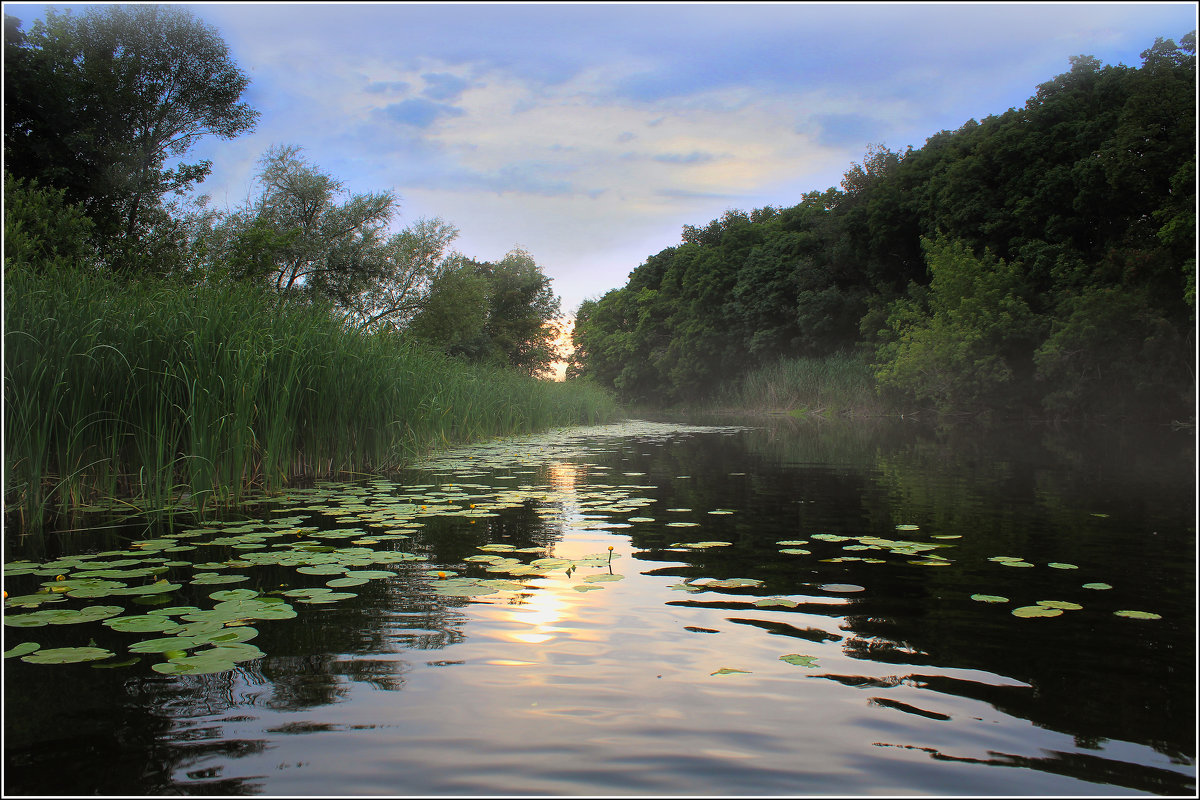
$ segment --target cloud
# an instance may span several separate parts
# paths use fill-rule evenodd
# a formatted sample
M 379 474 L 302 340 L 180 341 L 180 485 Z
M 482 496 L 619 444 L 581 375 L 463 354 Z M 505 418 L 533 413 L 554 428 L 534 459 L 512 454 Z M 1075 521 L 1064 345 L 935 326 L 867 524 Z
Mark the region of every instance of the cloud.
M 426 84 L 422 94 L 430 99 L 442 101 L 444 100 L 455 101 L 470 84 L 469 81 L 449 73 L 427 73 L 422 76 Z
M 390 121 L 412 126 L 418 128 L 427 128 L 440 118 L 462 116 L 465 112 L 460 108 L 422 98 L 413 98 L 388 105 L 378 110 L 378 116 Z
M 411 85 L 404 81 L 378 81 L 367 84 L 364 90 L 366 92 L 372 94 L 403 94 L 409 91 Z

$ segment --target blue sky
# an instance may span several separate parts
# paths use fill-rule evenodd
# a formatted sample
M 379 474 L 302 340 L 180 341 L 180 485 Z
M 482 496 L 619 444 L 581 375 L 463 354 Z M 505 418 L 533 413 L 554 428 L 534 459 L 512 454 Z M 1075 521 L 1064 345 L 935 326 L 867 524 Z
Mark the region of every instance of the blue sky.
M 1084 54 L 1134 67 L 1157 36 L 1177 40 L 1197 26 L 1192 3 L 944 3 L 484 4 L 199 3 L 183 5 L 217 29 L 252 82 L 246 98 L 263 115 L 255 131 L 232 141 L 205 141 L 193 153 L 214 160 L 213 173 L 201 188 L 219 206 L 237 206 L 253 192 L 257 158 L 272 144 L 299 144 L 307 158 L 357 192 L 393 189 L 400 197 L 399 228 L 421 217 L 441 217 L 462 231 L 454 249 L 480 260 L 498 259 L 516 245 L 528 250 L 551 278 L 567 312 L 621 284 L 646 257 L 679 242 L 683 224 L 704 225 L 730 208 L 795 205 L 804 192 L 837 186 L 844 172 L 876 142 L 901 151 L 942 130 L 1025 104 L 1038 85 L 1069 69 L 1069 56 Z M 31 24 L 45 4 L 4 3 L 5 12 Z

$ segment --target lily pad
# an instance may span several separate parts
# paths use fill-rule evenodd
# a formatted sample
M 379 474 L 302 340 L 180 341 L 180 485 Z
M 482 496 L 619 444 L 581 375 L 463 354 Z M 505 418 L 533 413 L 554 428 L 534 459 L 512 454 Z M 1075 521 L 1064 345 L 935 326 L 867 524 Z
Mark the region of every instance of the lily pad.
M 751 674 L 751 671 L 735 668 L 721 668 L 709 674 L 713 676 L 741 673 L 744 674 Z
M 761 598 L 755 601 L 754 605 L 760 607 L 768 607 L 779 606 L 793 608 L 798 606 L 800 602 L 781 597 L 768 597 L 766 598 Z
M 1114 588 L 1109 584 L 1100 582 L 1083 583 L 1082 588 L 1097 590 L 1106 590 Z
M 31 653 L 40 649 L 41 645 L 35 642 L 23 642 L 4 652 L 4 658 L 8 658 L 22 656 Z
M 1077 565 L 1067 563 L 1059 562 L 1050 562 L 1046 565 L 1051 568 L 1068 570 L 1071 569 L 1078 569 Z
M 808 655 L 798 654 L 787 654 L 779 657 L 780 660 L 793 665 L 812 668 L 816 668 L 819 666 L 817 662 L 817 657 Z
M 970 598 L 976 601 L 990 603 L 1004 603 L 1011 602 L 1009 598 L 1001 596 L 984 594 L 972 594 Z
M 165 632 L 181 627 L 179 623 L 167 617 L 148 615 L 149 614 L 124 617 L 116 617 L 104 620 L 103 624 L 115 630 L 126 632 Z
M 625 575 L 617 574 L 600 573 L 583 577 L 583 580 L 590 583 L 601 582 L 619 581 L 623 579 Z
M 21 660 L 29 663 L 54 664 L 75 663 L 100 660 L 111 657 L 116 654 L 104 648 L 91 646 L 87 647 L 67 647 L 46 649 L 24 655 Z
M 817 588 L 824 591 L 836 593 L 852 593 L 865 591 L 865 587 L 859 585 L 851 584 L 831 583 L 821 585 Z
M 1129 618 L 1146 620 L 1161 619 L 1161 615 L 1156 613 L 1136 610 L 1119 610 L 1114 612 L 1115 615 Z
M 1043 617 L 1055 617 L 1061 615 L 1063 611 L 1057 608 L 1052 608 L 1042 605 L 1034 605 L 1032 606 L 1025 606 L 1013 609 L 1011 613 L 1015 616 L 1026 618 Z
M 1068 610 L 1081 610 L 1083 606 L 1069 601 L 1049 600 L 1037 600 L 1037 605 L 1049 608 Z

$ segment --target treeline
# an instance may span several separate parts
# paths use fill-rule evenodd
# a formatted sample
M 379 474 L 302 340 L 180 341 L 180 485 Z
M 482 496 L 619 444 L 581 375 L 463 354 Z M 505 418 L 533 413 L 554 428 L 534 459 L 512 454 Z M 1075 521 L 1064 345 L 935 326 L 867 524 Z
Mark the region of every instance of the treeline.
M 342 182 L 308 161 L 299 145 L 274 145 L 260 157 L 254 196 L 233 209 L 210 209 L 208 198 L 189 196 L 212 171 L 211 161 L 184 162 L 189 151 L 204 136 L 230 139 L 254 129 L 259 113 L 240 100 L 249 83 L 217 31 L 180 7 L 118 6 L 92 7 L 80 15 L 49 10 L 25 32 L 16 18 L 5 16 L 5 267 L 114 273 L 126 282 L 165 279 L 192 286 L 231 283 L 253 285 L 293 302 L 327 304 L 349 327 L 365 330 L 396 329 L 432 348 L 476 363 L 510 366 L 533 376 L 543 373 L 558 357 L 555 342 L 561 303 L 532 255 L 517 248 L 495 261 L 477 261 L 450 250 L 459 230 L 441 218 L 419 219 L 392 233 L 401 204 L 393 191 L 348 194 Z
M 459 231 L 441 219 L 420 219 L 392 233 L 400 202 L 392 191 L 352 194 L 290 145 L 272 147 L 261 157 L 254 194 L 237 208 L 218 210 L 184 198 L 212 171 L 210 161 L 184 162 L 200 137 L 231 138 L 251 130 L 259 115 L 239 99 L 249 83 L 217 33 L 180 6 L 95 6 L 78 15 L 49 11 L 25 33 L 16 19 L 5 17 L 4 414 L 4 502 L 7 519 L 19 527 L 39 528 L 60 516 L 100 506 L 143 512 L 209 512 L 302 478 L 393 470 L 432 446 L 613 418 L 617 412 L 611 394 L 584 380 L 555 384 L 537 378 L 555 359 L 559 300 L 531 255 L 517 248 L 495 262 L 475 261 L 449 249 Z
M 849 356 L 868 365 L 883 396 L 898 406 L 1059 416 L 1142 414 L 1190 417 L 1194 393 L 1196 67 L 1194 31 L 1177 43 L 1160 38 L 1142 54 L 1142 67 L 1106 66 L 1088 55 L 1071 58 L 1071 71 L 1041 85 L 1024 106 L 930 137 L 922 148 L 899 153 L 877 146 L 846 172 L 840 188 L 805 194 L 795 207 L 732 210 L 703 227 L 685 226 L 681 244 L 645 259 L 622 288 L 582 304 L 576 320 L 574 374 L 590 375 L 631 402 L 670 405 L 726 395 L 744 376 L 787 359 L 806 361 Z

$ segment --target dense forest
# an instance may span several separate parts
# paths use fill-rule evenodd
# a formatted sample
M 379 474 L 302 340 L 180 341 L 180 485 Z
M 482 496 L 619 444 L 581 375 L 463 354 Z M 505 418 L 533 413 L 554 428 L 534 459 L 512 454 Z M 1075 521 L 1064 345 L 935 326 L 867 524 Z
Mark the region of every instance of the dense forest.
M 299 479 L 394 470 L 421 452 L 449 443 L 609 419 L 618 412 L 611 395 L 588 382 L 554 383 L 540 378 L 557 356 L 559 300 L 531 254 L 516 248 L 495 261 L 477 261 L 449 249 L 459 232 L 441 218 L 419 219 L 396 231 L 400 200 L 392 190 L 355 194 L 307 159 L 299 145 L 278 145 L 261 154 L 254 193 L 239 207 L 217 211 L 193 193 L 212 170 L 211 161 L 186 161 L 195 143 L 205 137 L 230 139 L 254 129 L 259 114 L 241 99 L 249 83 L 217 31 L 180 6 L 102 5 L 74 14 L 49 10 L 27 30 L 5 15 L 4 116 L 4 506 L 15 528 L 39 528 L 53 517 L 99 507 L 160 515 L 228 508 Z
M 717 396 L 751 372 L 790 359 L 851 359 L 872 371 L 877 389 L 900 408 L 1063 417 L 1133 415 L 1190 420 L 1194 398 L 1196 65 L 1194 31 L 1179 42 L 1159 39 L 1143 53 L 1141 67 L 1105 66 L 1090 55 L 1071 58 L 1071 70 L 1041 85 L 1023 107 L 930 136 L 923 147 L 898 153 L 877 145 L 846 172 L 839 188 L 810 192 L 794 207 L 730 210 L 703 227 L 684 226 L 682 243 L 647 258 L 621 287 L 580 306 L 571 374 L 591 376 L 629 402 L 652 405 L 686 404 Z

